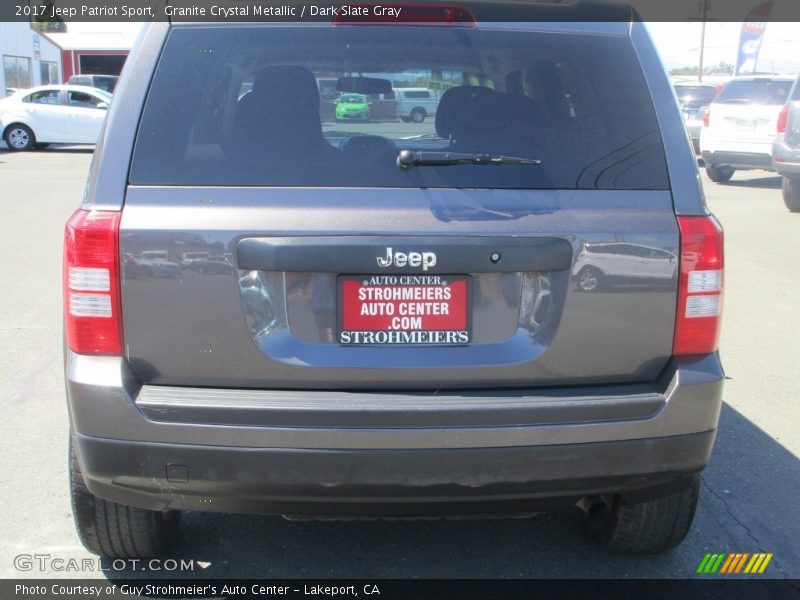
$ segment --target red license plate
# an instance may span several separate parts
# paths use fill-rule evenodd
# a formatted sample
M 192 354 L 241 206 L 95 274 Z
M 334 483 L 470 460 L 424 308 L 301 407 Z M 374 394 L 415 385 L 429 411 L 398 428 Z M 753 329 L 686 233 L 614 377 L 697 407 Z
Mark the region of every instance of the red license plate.
M 363 276 L 339 276 L 339 315 L 338 342 L 345 345 L 369 345 L 400 344 L 427 345 L 460 345 L 469 343 L 471 337 L 470 276 L 415 275 L 367 275 Z

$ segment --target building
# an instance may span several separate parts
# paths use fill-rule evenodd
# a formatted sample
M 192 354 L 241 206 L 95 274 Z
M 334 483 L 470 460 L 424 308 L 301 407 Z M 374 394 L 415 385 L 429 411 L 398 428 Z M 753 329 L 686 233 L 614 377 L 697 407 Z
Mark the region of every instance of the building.
M 131 48 L 140 24 L 136 24 L 135 30 L 123 30 L 108 22 L 108 30 L 98 30 L 95 23 L 92 28 L 87 28 L 85 23 L 69 22 L 67 32 L 52 32 L 47 34 L 50 40 L 62 49 L 63 81 L 66 82 L 70 76 L 78 74 L 96 74 L 119 75 Z
M 61 52 L 57 45 L 26 23 L 8 22 L 0 22 L 0 56 L 2 60 L 2 71 L 0 71 L 0 96 L 6 96 L 18 90 L 51 83 L 61 83 L 63 75 Z

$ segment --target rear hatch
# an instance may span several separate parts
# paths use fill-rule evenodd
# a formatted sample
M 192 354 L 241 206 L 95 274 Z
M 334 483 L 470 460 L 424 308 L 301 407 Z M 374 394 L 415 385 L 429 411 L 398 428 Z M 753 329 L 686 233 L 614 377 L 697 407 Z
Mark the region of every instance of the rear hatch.
M 209 253 L 203 266 L 155 273 L 136 268 L 136 259 L 124 265 L 122 295 L 126 353 L 135 372 L 145 383 L 254 388 L 358 389 L 520 387 L 654 381 L 670 357 L 676 312 L 678 235 L 659 129 L 648 89 L 623 23 L 597 35 L 545 32 L 519 24 L 471 27 L 176 27 L 169 35 L 141 119 L 121 226 L 121 252 L 134 258 L 160 251 L 175 265 L 188 252 Z M 373 118 L 369 123 L 336 123 L 334 99 L 320 101 L 318 88 L 334 85 L 343 93 L 368 94 L 373 116 L 392 87 L 415 86 L 438 90 L 437 118 L 418 123 Z
M 710 117 L 710 125 L 713 129 L 715 139 L 720 142 L 731 141 L 743 141 L 771 145 L 772 141 L 777 133 L 777 121 L 780 110 L 787 100 L 792 81 L 788 79 L 761 77 L 750 79 L 739 79 L 730 81 L 715 99 L 712 106 Z
M 705 85 L 675 84 L 675 88 L 676 94 L 685 120 L 690 121 L 702 121 L 703 116 L 708 106 L 714 99 L 717 93 L 715 86 Z

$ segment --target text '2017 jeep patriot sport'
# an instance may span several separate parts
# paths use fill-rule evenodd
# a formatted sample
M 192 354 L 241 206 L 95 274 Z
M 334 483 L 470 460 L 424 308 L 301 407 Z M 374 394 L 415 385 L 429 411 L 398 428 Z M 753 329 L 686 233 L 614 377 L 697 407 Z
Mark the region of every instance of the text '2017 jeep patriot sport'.
M 722 231 L 707 209 L 675 96 L 644 26 L 626 8 L 570 5 L 468 3 L 463 9 L 431 4 L 425 14 L 445 24 L 342 22 L 306 24 L 150 23 L 125 68 L 96 151 L 84 203 L 67 224 L 65 246 L 66 377 L 71 425 L 72 498 L 78 531 L 87 549 L 110 556 L 146 556 L 161 553 L 176 536 L 180 511 L 205 510 L 326 518 L 525 514 L 577 504 L 603 544 L 622 551 L 657 552 L 678 544 L 689 530 L 698 497 L 698 475 L 709 459 L 720 410 L 723 373 L 717 353 L 722 293 Z M 435 116 L 413 130 L 393 120 L 353 124 L 321 114 L 318 79 L 335 75 L 340 93 L 382 94 L 409 73 L 425 74 L 442 92 Z M 125 267 L 155 252 L 177 265 L 188 252 L 218 257 L 225 269 L 178 269 L 168 278 Z M 603 263 L 625 264 L 625 276 L 604 278 Z M 499 6 L 519 22 L 498 22 L 490 17 Z M 581 285 L 589 265 L 603 285 Z M 578 264 L 590 252 L 592 265 Z

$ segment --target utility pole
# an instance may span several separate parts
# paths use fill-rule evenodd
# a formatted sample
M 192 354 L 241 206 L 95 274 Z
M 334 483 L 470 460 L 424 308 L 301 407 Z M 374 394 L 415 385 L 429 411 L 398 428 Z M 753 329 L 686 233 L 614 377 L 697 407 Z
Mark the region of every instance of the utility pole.
M 710 6 L 710 0 L 700 0 L 700 4 L 698 12 L 701 14 L 702 21 L 701 26 L 701 39 L 698 70 L 698 81 L 702 82 L 703 79 L 705 30 L 707 17 Z

